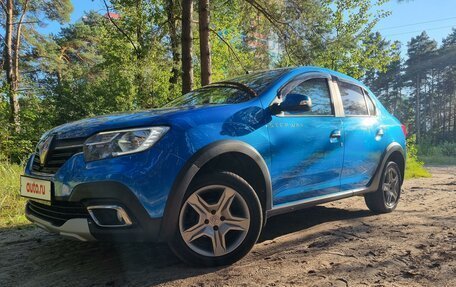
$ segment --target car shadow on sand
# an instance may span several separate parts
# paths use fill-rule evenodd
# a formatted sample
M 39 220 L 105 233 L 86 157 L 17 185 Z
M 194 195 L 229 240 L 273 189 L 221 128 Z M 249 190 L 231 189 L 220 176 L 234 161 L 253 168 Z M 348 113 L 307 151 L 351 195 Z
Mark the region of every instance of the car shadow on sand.
M 41 285 L 46 286 L 54 285 L 75 286 L 151 286 L 213 272 L 224 268 L 197 268 L 188 266 L 182 263 L 176 258 L 165 244 L 125 243 L 87 243 L 68 240 L 55 235 L 49 234 L 35 228 L 28 228 L 24 230 L 0 229 L 0 250 L 2 255 L 0 261 L 0 281 L 2 286 L 12 286 L 16 285 L 33 286 Z M 362 218 L 373 214 L 366 210 L 345 210 L 332 207 L 319 206 L 270 218 L 260 237 L 259 242 L 273 239 L 288 234 L 313 227 L 322 223 L 341 220 L 346 220 Z

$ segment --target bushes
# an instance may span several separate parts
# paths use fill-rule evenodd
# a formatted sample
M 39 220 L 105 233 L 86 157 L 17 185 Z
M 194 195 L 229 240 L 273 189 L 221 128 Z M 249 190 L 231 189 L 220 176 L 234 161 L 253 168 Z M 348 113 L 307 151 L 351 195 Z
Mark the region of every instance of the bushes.
M 456 143 L 444 142 L 443 144 L 439 146 L 440 148 L 441 153 L 446 156 L 452 157 L 456 157 Z
M 423 162 L 413 158 L 408 158 L 406 164 L 405 179 L 415 178 L 424 177 L 431 177 L 431 175 L 423 166 Z
M 11 226 L 15 226 L 25 224 L 28 222 L 24 215 L 24 208 L 26 200 L 20 196 L 20 178 L 23 168 L 21 165 L 15 164 L 10 164 L 4 161 L 0 161 L 0 228 Z
M 20 113 L 20 119 L 21 127 L 19 132 L 15 132 L 10 122 L 10 112 L 8 102 L 0 100 L 0 162 L 5 161 L 19 164 L 25 160 L 33 151 L 41 135 L 47 130 L 55 125 L 52 121 L 52 116 L 48 114 L 51 106 L 34 96 L 22 95 L 20 99 L 20 104 L 21 108 Z
M 35 141 L 25 139 L 20 135 L 9 135 L 8 131 L 4 131 L 0 129 L 0 162 L 7 162 L 20 163 L 25 160 L 28 155 L 34 151 Z
M 407 139 L 407 158 L 405 176 L 406 179 L 412 178 L 425 177 L 429 177 L 431 176 L 429 172 L 424 168 L 424 164 L 418 157 L 418 148 L 416 144 L 416 141 L 415 136 L 413 136 Z
M 452 142 L 444 142 L 441 144 L 436 145 L 429 142 L 424 142 L 419 145 L 419 153 L 418 151 L 419 156 L 426 164 L 441 165 L 456 165 L 456 142 L 450 143 Z

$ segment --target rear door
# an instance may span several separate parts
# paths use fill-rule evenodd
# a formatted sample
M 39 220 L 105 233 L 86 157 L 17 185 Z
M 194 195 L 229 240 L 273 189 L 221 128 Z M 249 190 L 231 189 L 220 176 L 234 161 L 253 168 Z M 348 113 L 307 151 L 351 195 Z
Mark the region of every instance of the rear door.
M 274 205 L 279 205 L 313 197 L 325 195 L 339 191 L 343 156 L 341 119 L 336 113 L 332 91 L 336 88 L 328 75 L 320 73 L 307 73 L 293 80 L 282 88 L 276 100 L 285 105 L 293 105 L 293 101 L 300 98 L 304 95 L 310 97 L 313 108 L 309 111 L 301 111 L 285 112 L 272 116 L 268 128 L 270 139 L 272 164 L 271 175 L 274 193 Z
M 378 164 L 378 160 L 381 152 L 377 143 L 383 134 L 377 118 L 373 112 L 374 108 L 366 97 L 362 88 L 355 84 L 338 80 L 338 85 L 345 116 L 343 117 L 344 143 L 344 154 L 343 167 L 341 177 L 341 189 L 342 191 L 366 187 L 374 174 Z

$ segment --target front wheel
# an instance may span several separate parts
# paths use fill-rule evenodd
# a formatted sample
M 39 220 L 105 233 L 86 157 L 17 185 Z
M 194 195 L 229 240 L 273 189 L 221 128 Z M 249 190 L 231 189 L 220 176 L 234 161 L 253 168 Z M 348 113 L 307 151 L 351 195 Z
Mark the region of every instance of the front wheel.
M 385 167 L 381 179 L 381 183 L 377 191 L 370 193 L 365 194 L 365 201 L 369 209 L 374 212 L 379 213 L 385 213 L 392 212 L 397 206 L 400 196 L 401 190 L 402 178 L 400 170 L 398 165 L 395 162 L 389 161 Z
M 178 225 L 175 229 L 174 235 L 169 244 L 174 253 L 185 262 L 191 264 L 210 266 L 228 265 L 240 259 L 250 251 L 258 239 L 262 225 L 262 212 L 259 200 L 254 190 L 244 179 L 233 173 L 227 172 L 217 172 L 201 176 L 189 189 L 180 208 Z

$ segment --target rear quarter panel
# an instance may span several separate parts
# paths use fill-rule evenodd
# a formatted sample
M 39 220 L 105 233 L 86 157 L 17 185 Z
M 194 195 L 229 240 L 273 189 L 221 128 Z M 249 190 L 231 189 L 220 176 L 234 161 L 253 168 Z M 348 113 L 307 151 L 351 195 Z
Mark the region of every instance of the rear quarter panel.
M 381 126 L 384 127 L 385 134 L 380 144 L 381 151 L 385 151 L 389 144 L 395 142 L 401 145 L 405 153 L 406 151 L 406 138 L 402 130 L 401 123 L 397 118 L 390 114 L 377 97 L 373 93 L 371 90 L 366 87 L 367 92 L 368 91 L 369 95 L 375 103 L 378 111 L 378 120 Z

